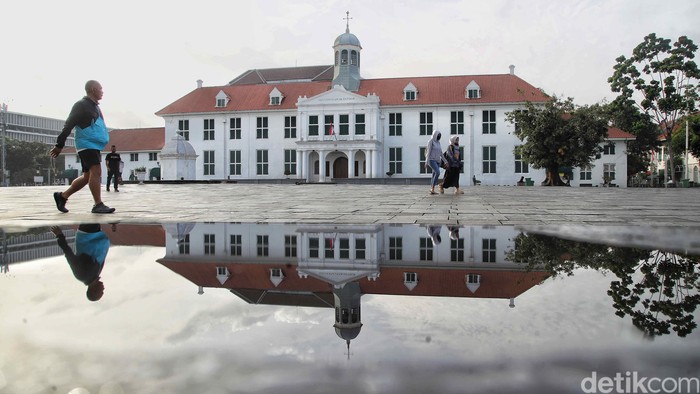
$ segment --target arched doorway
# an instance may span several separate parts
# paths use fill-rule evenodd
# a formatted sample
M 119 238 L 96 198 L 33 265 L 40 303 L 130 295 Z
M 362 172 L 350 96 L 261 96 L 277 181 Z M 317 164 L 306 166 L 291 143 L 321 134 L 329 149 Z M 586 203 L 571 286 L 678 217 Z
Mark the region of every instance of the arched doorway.
M 333 163 L 333 178 L 348 178 L 348 160 L 345 156 L 341 156 L 336 159 Z

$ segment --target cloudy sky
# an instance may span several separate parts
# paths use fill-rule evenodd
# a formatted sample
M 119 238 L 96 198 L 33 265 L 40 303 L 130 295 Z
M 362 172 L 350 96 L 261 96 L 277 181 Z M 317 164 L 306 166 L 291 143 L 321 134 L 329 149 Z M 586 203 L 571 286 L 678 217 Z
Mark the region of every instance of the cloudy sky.
M 0 101 L 8 104 L 11 111 L 64 119 L 75 101 L 84 95 L 84 81 L 95 78 L 103 84 L 105 93 L 101 104 L 109 127 L 122 128 L 162 126 L 164 121 L 153 114 L 195 88 L 197 79 L 202 79 L 205 86 L 221 86 L 248 69 L 332 64 L 334 39 L 345 30 L 345 12 L 350 10 L 350 28 L 363 44 L 362 78 L 508 73 L 508 65 L 516 65 L 515 74 L 548 93 L 575 98 L 577 104 L 591 104 L 613 96 L 606 81 L 618 56 L 627 55 L 651 32 L 674 41 L 683 34 L 700 44 L 700 2 L 692 0 L 585 0 L 577 1 L 525 0 L 511 1 L 439 0 L 428 2 L 421 0 L 372 1 L 368 0 L 281 1 L 277 0 L 235 2 L 206 0 L 176 3 L 160 0 L 111 2 L 38 0 L 8 2 L 2 8 L 2 66 L 0 74 Z

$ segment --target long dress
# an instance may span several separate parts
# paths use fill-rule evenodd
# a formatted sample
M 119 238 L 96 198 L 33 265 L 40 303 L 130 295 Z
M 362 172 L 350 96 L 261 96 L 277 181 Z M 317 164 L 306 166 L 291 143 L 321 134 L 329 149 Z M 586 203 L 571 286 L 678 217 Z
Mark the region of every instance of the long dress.
M 459 182 L 460 172 L 462 167 L 459 149 L 455 149 L 453 145 L 449 145 L 447 151 L 445 152 L 445 156 L 448 162 L 448 166 L 444 174 L 443 184 L 443 188 L 455 187 L 459 189 Z

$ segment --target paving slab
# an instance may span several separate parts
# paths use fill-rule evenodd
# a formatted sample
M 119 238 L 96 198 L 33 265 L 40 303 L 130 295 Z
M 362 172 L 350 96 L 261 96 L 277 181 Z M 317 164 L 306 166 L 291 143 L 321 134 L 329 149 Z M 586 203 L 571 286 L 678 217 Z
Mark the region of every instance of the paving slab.
M 700 188 L 687 189 L 591 188 L 478 186 L 465 188 L 465 195 L 442 194 L 430 195 L 425 186 L 415 185 L 301 184 L 147 184 L 142 185 L 132 184 L 124 185 L 119 193 L 102 191 L 104 203 L 117 209 L 113 215 L 91 214 L 92 200 L 87 188 L 70 197 L 66 214 L 57 211 L 52 196 L 52 192 L 65 190 L 64 186 L 17 187 L 0 188 L 0 224 L 3 228 L 71 224 L 91 222 L 104 223 L 239 222 L 257 222 L 349 223 L 364 224 L 387 223 L 407 224 L 422 223 L 474 225 L 539 225 L 571 223 L 597 225 L 669 226 L 700 227 Z

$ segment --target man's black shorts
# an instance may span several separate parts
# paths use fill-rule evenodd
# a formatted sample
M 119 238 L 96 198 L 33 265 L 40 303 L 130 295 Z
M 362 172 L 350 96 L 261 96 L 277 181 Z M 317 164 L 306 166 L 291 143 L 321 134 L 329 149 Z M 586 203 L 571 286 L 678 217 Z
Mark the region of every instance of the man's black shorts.
M 78 152 L 79 157 L 81 162 L 82 170 L 83 173 L 89 172 L 90 167 L 97 165 L 99 166 L 101 162 L 101 154 L 99 150 L 93 149 L 86 149 Z

